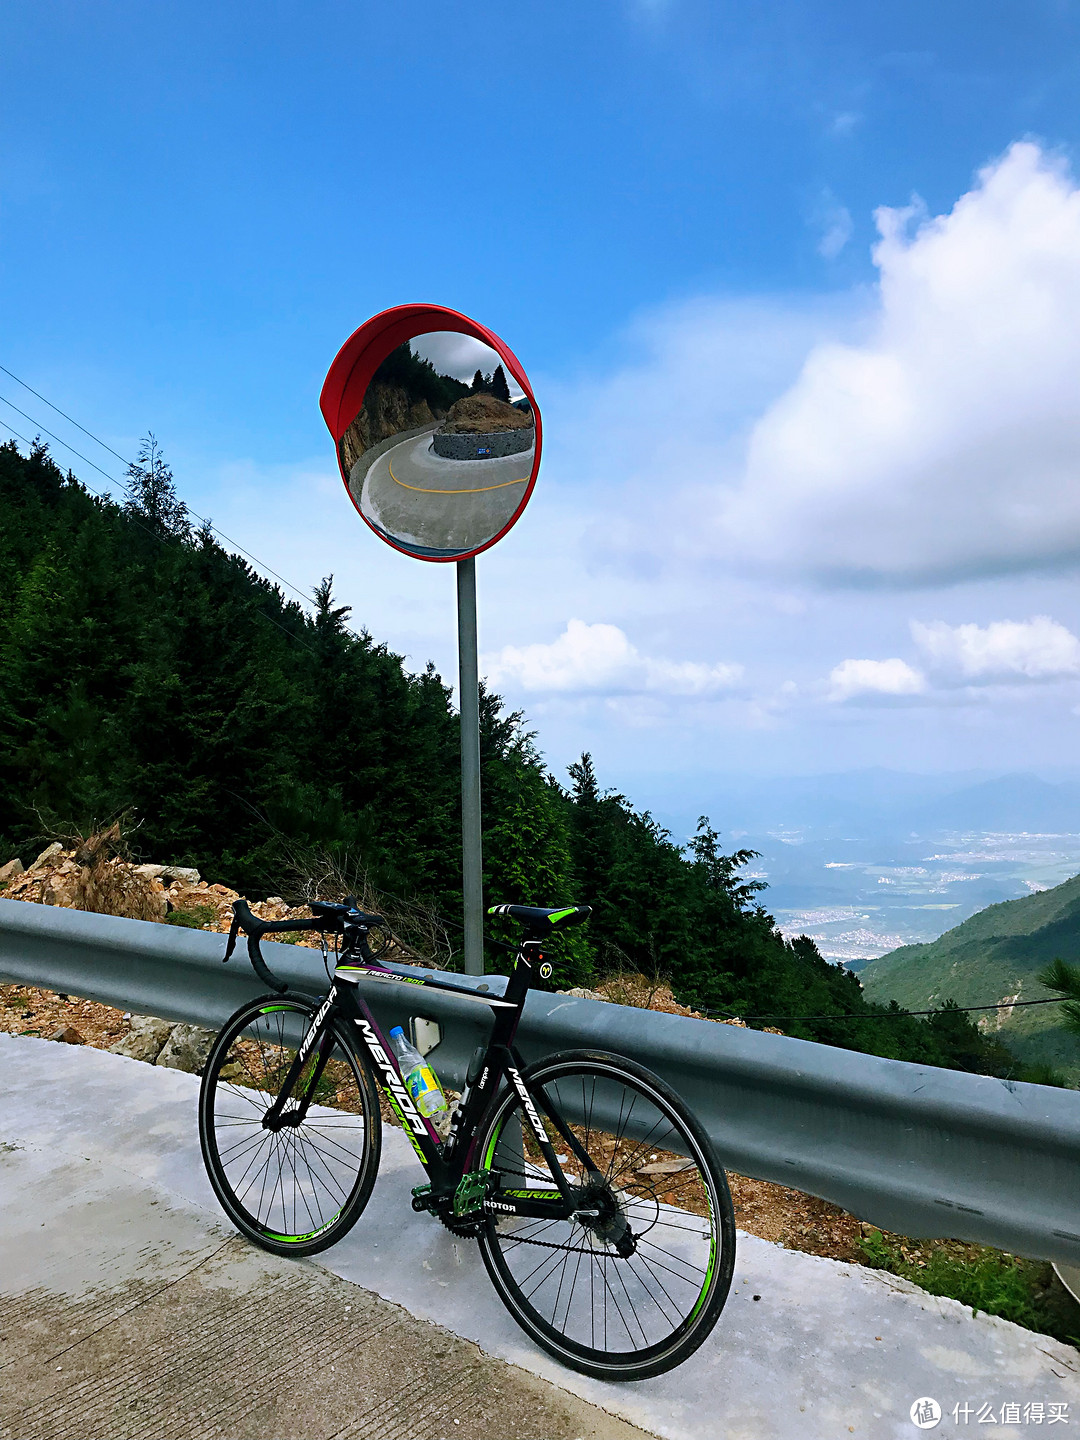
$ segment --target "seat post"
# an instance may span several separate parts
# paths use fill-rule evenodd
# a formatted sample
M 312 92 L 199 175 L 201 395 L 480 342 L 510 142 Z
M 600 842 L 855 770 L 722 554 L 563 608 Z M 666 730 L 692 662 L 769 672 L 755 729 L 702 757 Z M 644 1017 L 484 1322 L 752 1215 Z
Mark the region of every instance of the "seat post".
M 539 939 L 528 936 L 520 942 L 514 965 L 509 979 L 505 998 L 515 1003 L 521 1003 L 531 986 L 536 969 L 542 955 L 542 943 Z

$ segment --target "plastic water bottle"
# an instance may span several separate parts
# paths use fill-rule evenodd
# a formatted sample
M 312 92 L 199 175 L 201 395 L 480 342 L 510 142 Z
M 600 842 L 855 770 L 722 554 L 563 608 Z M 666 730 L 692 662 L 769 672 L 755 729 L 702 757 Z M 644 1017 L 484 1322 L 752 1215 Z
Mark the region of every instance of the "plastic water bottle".
M 414 1046 L 406 1038 L 401 1026 L 390 1030 L 390 1041 L 398 1058 L 404 1083 L 421 1114 L 428 1118 L 440 1115 L 448 1109 L 447 1102 L 440 1084 L 434 1072 Z

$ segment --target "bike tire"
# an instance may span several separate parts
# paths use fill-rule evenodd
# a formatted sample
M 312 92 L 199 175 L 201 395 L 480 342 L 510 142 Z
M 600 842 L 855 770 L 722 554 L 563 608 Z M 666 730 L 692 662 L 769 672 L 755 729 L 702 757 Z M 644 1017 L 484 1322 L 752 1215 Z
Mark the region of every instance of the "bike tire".
M 357 1051 L 343 1021 L 333 1022 L 333 1043 L 304 1122 L 271 1132 L 261 1122 L 280 1092 L 301 1036 L 309 1030 L 321 1001 L 292 992 L 259 997 L 237 1010 L 218 1035 L 203 1071 L 199 1105 L 200 1144 L 207 1173 L 218 1199 L 235 1227 L 270 1253 L 293 1256 L 311 1255 L 332 1245 L 355 1224 L 371 1195 L 381 1155 L 381 1123 L 378 1094 L 365 1057 Z
M 596 1051 L 571 1051 L 554 1055 L 532 1066 L 522 1078 L 541 1115 L 540 1095 L 567 1122 L 595 1168 L 593 1178 L 547 1118 L 544 1123 L 567 1179 L 582 1186 L 583 1212 L 595 1210 L 599 1218 L 539 1221 L 489 1213 L 479 1238 L 482 1257 L 496 1291 L 525 1333 L 567 1366 L 597 1378 L 621 1382 L 656 1376 L 684 1362 L 709 1336 L 726 1302 L 734 1267 L 736 1226 L 726 1178 L 704 1129 L 669 1086 L 645 1068 L 620 1056 Z M 553 1183 L 515 1089 L 509 1087 L 494 1099 L 479 1128 L 474 1164 L 498 1172 L 501 1189 L 541 1189 Z M 622 1255 L 613 1248 L 630 1234 L 634 1253 Z

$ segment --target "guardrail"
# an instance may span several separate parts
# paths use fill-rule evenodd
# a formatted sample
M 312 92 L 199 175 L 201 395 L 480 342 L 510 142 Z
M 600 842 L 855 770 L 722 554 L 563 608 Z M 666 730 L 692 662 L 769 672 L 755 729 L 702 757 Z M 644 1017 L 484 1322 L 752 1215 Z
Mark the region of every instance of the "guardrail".
M 1076 1093 L 888 1060 L 782 1036 L 534 990 L 529 997 L 517 1040 L 528 1060 L 565 1048 L 599 1047 L 630 1055 L 665 1079 L 702 1118 L 726 1167 L 820 1196 L 881 1227 L 911 1236 L 960 1238 L 1074 1266 L 1080 1263 L 1080 1097 Z M 0 978 L 80 996 L 163 1018 L 217 1027 L 245 1000 L 263 990 L 241 953 L 223 967 L 224 935 L 0 899 Z M 444 1036 L 430 1057 L 442 1079 L 460 1086 L 470 1055 L 486 1033 L 488 1011 L 467 998 L 371 982 L 362 988 L 381 1025 L 398 1024 L 417 1012 L 440 1022 Z M 328 987 L 318 951 L 265 941 L 262 947 L 271 969 L 294 988 L 320 994 Z M 504 988 L 505 978 L 439 974 L 464 991 Z M 403 974 L 435 973 L 396 965 Z

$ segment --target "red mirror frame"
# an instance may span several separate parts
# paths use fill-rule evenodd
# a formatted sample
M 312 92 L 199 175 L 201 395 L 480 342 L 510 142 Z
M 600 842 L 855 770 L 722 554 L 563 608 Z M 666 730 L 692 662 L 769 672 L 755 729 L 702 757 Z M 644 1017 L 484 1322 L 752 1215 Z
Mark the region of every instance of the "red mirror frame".
M 425 304 L 411 304 L 395 307 L 374 316 L 357 329 L 341 347 L 326 376 L 320 398 L 320 408 L 333 439 L 339 467 L 349 499 L 368 528 L 397 552 L 436 563 L 447 563 L 477 555 L 503 538 L 522 515 L 534 488 L 541 460 L 542 428 L 540 413 L 527 377 L 515 355 L 495 333 L 466 316 L 444 307 Z M 469 336 L 492 348 L 525 394 L 531 406 L 535 428 L 535 448 L 530 480 L 518 507 L 503 529 L 476 549 L 453 556 L 420 555 L 395 544 L 365 518 L 349 488 L 349 478 L 342 466 L 340 440 L 360 409 L 370 383 L 378 367 L 399 345 L 420 335 L 440 331 L 450 331 Z

